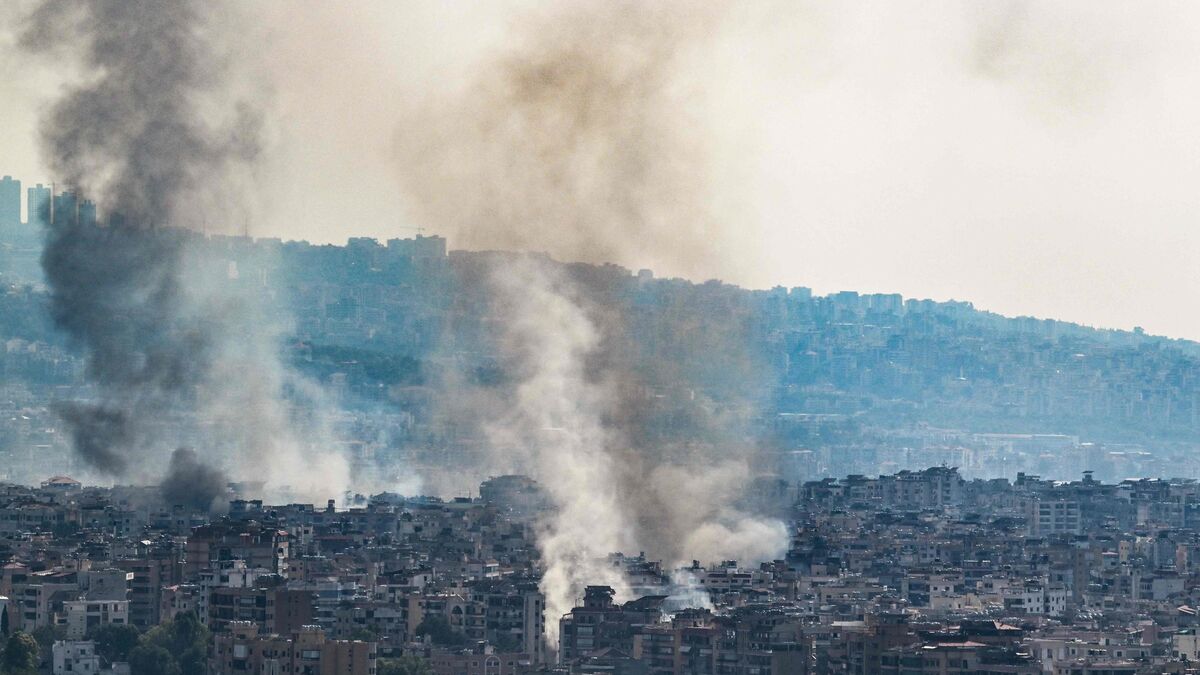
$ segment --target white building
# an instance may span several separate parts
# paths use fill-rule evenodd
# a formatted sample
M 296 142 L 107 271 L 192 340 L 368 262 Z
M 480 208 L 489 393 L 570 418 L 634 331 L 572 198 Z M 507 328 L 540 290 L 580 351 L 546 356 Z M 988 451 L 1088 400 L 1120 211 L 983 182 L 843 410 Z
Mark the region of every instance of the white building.
M 1064 584 L 1052 583 L 1046 586 L 1044 594 L 1044 614 L 1050 617 L 1061 617 L 1066 613 L 1068 600 L 1070 593 Z
M 82 640 L 90 631 L 99 626 L 108 624 L 127 625 L 129 620 L 129 601 L 95 600 L 76 600 L 63 602 L 63 608 L 67 626 L 66 635 L 69 640 Z
M 1073 500 L 1044 498 L 1040 496 L 1032 496 L 1026 499 L 1024 506 L 1027 535 L 1037 537 L 1060 533 L 1077 534 L 1082 533 L 1082 522 L 1079 502 Z
M 100 671 L 100 656 L 95 653 L 95 643 L 91 641 L 68 641 L 56 641 L 52 647 L 53 675 L 97 675 Z

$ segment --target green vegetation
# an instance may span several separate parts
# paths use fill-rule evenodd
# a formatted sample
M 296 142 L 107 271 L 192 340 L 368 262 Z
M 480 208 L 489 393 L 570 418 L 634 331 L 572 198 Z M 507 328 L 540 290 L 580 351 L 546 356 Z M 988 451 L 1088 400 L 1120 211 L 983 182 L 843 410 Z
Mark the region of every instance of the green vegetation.
M 36 641 L 42 654 L 50 654 L 54 642 L 65 638 L 65 629 L 61 627 L 43 626 L 34 630 L 31 634 Z
M 463 633 L 454 630 L 444 616 L 434 615 L 425 617 L 416 629 L 416 635 L 420 637 L 429 636 L 435 645 L 450 647 L 463 646 L 468 640 Z
M 145 644 L 137 646 L 130 654 L 129 661 L 131 671 L 143 675 L 181 675 L 182 671 L 177 661 L 169 651 L 154 645 Z
M 97 652 L 106 663 L 129 662 L 132 672 L 141 675 L 204 675 L 207 671 L 207 654 L 209 631 L 199 620 L 195 613 L 188 612 L 179 616 L 142 634 L 135 627 L 126 625 L 103 625 L 88 634 L 88 639 L 95 641 Z
M 96 652 L 108 663 L 127 661 L 131 651 L 139 645 L 141 634 L 136 627 L 129 625 L 106 624 L 98 627 L 88 634 L 87 638 L 96 642 Z
M 36 675 L 39 662 L 39 646 L 37 640 L 30 634 L 18 631 L 8 637 L 4 645 L 3 653 L 0 657 L 0 670 L 6 675 Z

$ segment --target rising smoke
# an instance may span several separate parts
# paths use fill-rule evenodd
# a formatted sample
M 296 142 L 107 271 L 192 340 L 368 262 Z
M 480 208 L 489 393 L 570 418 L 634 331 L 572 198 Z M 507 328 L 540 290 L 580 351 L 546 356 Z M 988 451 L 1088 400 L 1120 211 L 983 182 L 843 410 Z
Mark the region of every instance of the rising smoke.
M 227 494 L 228 480 L 224 473 L 202 463 L 196 452 L 190 448 L 177 448 L 171 456 L 167 472 L 160 485 L 161 493 L 168 504 L 183 506 L 198 512 L 220 511 L 228 505 Z
M 416 220 L 442 227 L 462 248 L 548 251 L 557 257 L 599 263 L 640 259 L 685 274 L 702 274 L 733 240 L 714 223 L 709 205 L 711 158 L 700 109 L 705 102 L 688 70 L 721 16 L 718 4 L 697 2 L 646 3 L 616 2 L 561 6 L 542 15 L 523 15 L 510 47 L 483 63 L 470 81 L 443 83 L 447 93 L 426 94 L 403 121 L 397 149 L 400 171 Z
M 599 564 L 608 553 L 630 549 L 635 543 L 627 527 L 629 505 L 622 502 L 617 487 L 621 471 L 611 450 L 618 441 L 600 416 L 612 406 L 610 389 L 586 376 L 586 357 L 598 347 L 601 338 L 567 281 L 538 258 L 526 257 L 495 273 L 493 284 L 507 320 L 504 349 L 517 378 L 514 401 L 505 415 L 485 427 L 494 449 L 508 455 L 515 465 L 528 467 L 544 481 L 555 511 L 539 533 L 538 542 L 546 563 L 541 586 L 547 598 L 546 613 L 552 618 L 569 612 L 580 590 L 587 584 L 606 584 L 628 596 L 628 585 L 619 572 Z
M 46 113 L 40 129 L 44 159 L 49 168 L 81 197 L 96 201 L 105 222 L 99 227 L 64 213 L 44 213 L 48 224 L 43 262 L 56 323 L 87 350 L 89 378 L 97 390 L 96 401 L 66 403 L 59 408 L 81 459 L 103 475 L 149 479 L 163 467 L 166 451 L 200 435 L 204 452 L 175 453 L 166 485 L 168 499 L 197 503 L 210 493 L 217 475 L 209 465 L 225 465 L 235 473 L 303 481 L 302 456 L 280 394 L 290 375 L 280 364 L 274 327 L 264 320 L 253 293 L 238 292 L 212 271 L 225 269 L 204 256 L 200 226 L 232 216 L 211 195 L 234 196 L 233 177 L 252 163 L 258 152 L 259 113 L 244 101 L 230 100 L 229 79 L 215 18 L 230 9 L 222 3 L 195 3 L 184 0 L 45 0 L 29 16 L 20 43 L 29 50 L 78 62 L 79 76 Z M 329 472 L 311 483 L 329 489 L 345 474 L 332 465 Z M 192 428 L 166 418 L 192 411 Z
M 453 94 L 424 100 L 401 121 L 397 150 L 400 179 L 417 221 L 447 230 L 469 247 L 548 250 L 573 261 L 651 259 L 675 271 L 695 271 L 718 258 L 734 235 L 714 215 L 706 139 L 688 111 L 702 99 L 689 59 L 702 53 L 722 10 L 715 5 L 606 3 L 555 13 L 519 32 L 510 48 L 486 63 Z M 788 545 L 783 522 L 749 513 L 739 506 L 755 467 L 755 446 L 743 433 L 764 382 L 734 314 L 709 317 L 711 332 L 681 323 L 661 341 L 679 345 L 677 352 L 730 367 L 719 376 L 744 394 L 735 400 L 708 397 L 698 377 L 707 364 L 645 358 L 630 338 L 630 317 L 611 310 L 613 297 L 576 279 L 543 256 L 497 258 L 490 275 L 502 358 L 515 386 L 481 408 L 502 410 L 484 429 L 493 451 L 490 467 L 529 471 L 546 487 L 556 507 L 538 539 L 546 571 L 542 584 L 551 619 L 568 610 L 586 583 L 610 583 L 624 596 L 629 588 L 603 559 L 611 551 L 643 550 L 675 564 L 689 559 L 758 561 L 776 558 Z M 658 391 L 693 401 L 666 434 L 655 432 L 662 420 L 650 412 Z M 457 380 L 451 396 L 479 400 Z M 556 621 L 547 622 L 552 642 Z

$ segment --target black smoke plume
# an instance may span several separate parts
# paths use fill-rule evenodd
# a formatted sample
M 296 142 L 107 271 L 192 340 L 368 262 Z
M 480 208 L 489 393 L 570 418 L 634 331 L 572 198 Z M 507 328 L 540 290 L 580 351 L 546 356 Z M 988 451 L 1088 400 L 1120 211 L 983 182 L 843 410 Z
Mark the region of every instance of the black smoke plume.
M 211 511 L 222 507 L 221 499 L 225 495 L 228 481 L 224 473 L 202 463 L 195 451 L 190 448 L 177 448 L 172 455 L 167 472 L 161 483 L 160 487 L 163 498 L 168 504 L 187 507 L 195 511 Z
M 133 441 L 126 414 L 121 410 L 70 402 L 63 402 L 55 406 L 56 413 L 70 426 L 75 451 L 90 465 L 105 473 L 114 475 L 123 474 L 129 465 L 120 449 L 126 447 Z
M 214 4 L 175 0 L 45 0 L 29 16 L 21 38 L 22 45 L 33 52 L 76 56 L 83 70 L 80 83 L 68 88 L 43 119 L 41 130 L 44 158 L 59 179 L 98 204 L 106 222 L 99 226 L 62 213 L 47 213 L 43 267 L 50 286 L 54 321 L 86 349 L 89 377 L 100 393 L 96 403 L 74 403 L 58 407 L 81 458 L 100 472 L 122 476 L 162 439 L 151 439 L 148 425 L 173 406 L 191 404 L 211 371 L 214 348 L 225 326 L 191 307 L 184 282 L 185 250 L 192 235 L 182 228 L 198 209 L 192 200 L 220 181 L 230 165 L 249 160 L 256 152 L 254 115 L 237 106 L 228 123 L 210 124 L 211 94 L 221 92 L 224 73 L 220 56 L 210 45 Z

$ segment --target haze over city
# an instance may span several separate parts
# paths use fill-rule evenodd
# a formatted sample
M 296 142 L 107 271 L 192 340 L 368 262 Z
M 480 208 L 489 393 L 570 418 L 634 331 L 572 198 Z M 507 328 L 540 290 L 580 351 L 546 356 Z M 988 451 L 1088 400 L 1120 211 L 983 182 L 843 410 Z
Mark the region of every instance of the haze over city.
M 682 265 L 651 240 L 618 252 L 615 262 L 695 279 L 717 278 L 757 288 L 804 285 L 822 292 L 853 290 L 970 301 L 989 310 L 1190 338 L 1200 337 L 1200 319 L 1181 308 L 1200 302 L 1200 287 L 1190 274 L 1199 247 L 1194 222 L 1200 164 L 1194 120 L 1200 112 L 1193 82 L 1200 76 L 1200 48 L 1193 39 L 1200 15 L 1192 3 L 998 3 L 766 3 L 671 3 L 636 12 L 643 26 L 662 20 L 672 59 L 657 69 L 653 105 L 670 114 L 645 123 L 669 127 L 680 159 L 701 174 L 706 243 L 719 254 Z M 423 219 L 397 183 L 404 134 L 431 108 L 462 113 L 487 94 L 461 91 L 496 73 L 496 62 L 534 52 L 533 40 L 573 40 L 582 24 L 604 25 L 606 10 L 582 3 L 544 7 L 522 2 L 500 2 L 481 7 L 358 3 L 352 9 L 259 2 L 230 10 L 224 20 L 238 27 L 219 36 L 240 82 L 271 110 L 254 181 L 243 184 L 252 234 L 338 243 L 349 236 L 406 237 L 416 226 L 445 235 L 456 248 L 496 247 L 515 243 Z M 5 171 L 32 181 L 55 179 L 36 149 L 37 116 L 71 72 L 13 50 L 15 23 L 8 23 L 0 64 L 7 91 L 0 115 Z M 665 35 L 652 29 L 615 38 L 636 61 Z M 567 259 L 606 260 L 552 240 L 517 243 Z M 577 42 L 585 52 L 609 46 L 584 39 Z

